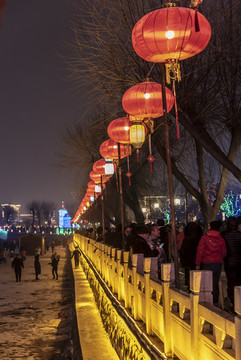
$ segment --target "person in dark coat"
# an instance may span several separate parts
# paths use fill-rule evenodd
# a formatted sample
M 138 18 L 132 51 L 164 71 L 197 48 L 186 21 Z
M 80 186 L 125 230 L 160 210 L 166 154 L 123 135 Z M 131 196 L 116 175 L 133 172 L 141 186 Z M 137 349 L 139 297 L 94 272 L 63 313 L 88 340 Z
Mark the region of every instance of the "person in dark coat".
M 233 306 L 234 304 L 234 286 L 241 286 L 241 233 L 238 229 L 238 222 L 234 217 L 230 217 L 227 221 L 227 230 L 222 233 L 222 235 L 225 241 L 227 250 L 227 255 L 224 261 L 224 267 L 227 279 L 227 294 Z
M 17 254 L 13 261 L 12 262 L 12 268 L 14 268 L 16 278 L 16 282 L 21 282 L 21 278 L 22 268 L 24 268 L 24 265 L 22 260 L 20 256 L 20 254 Z
M 34 266 L 35 270 L 36 280 L 41 280 L 38 277 L 39 274 L 41 274 L 41 265 L 39 259 L 39 254 L 36 254 L 34 258 Z
M 56 251 L 51 257 L 52 272 L 53 278 L 54 279 L 58 280 L 58 263 L 60 259 L 60 256 L 56 254 L 58 253 Z
M 137 225 L 135 229 L 135 234 L 127 239 L 128 243 L 128 247 L 130 250 L 132 254 L 140 253 L 144 253 L 144 257 L 156 257 L 159 255 L 159 251 L 156 249 L 151 249 L 149 245 L 148 244 L 147 240 L 149 236 L 149 230 L 147 226 L 140 224 L 142 225 Z
M 191 270 L 195 270 L 196 268 L 196 264 L 195 264 L 197 248 L 199 243 L 199 241 L 203 233 L 202 234 L 202 229 L 200 225 L 194 222 L 189 222 L 186 227 L 184 231 L 184 237 L 181 248 L 180 249 L 180 259 L 181 263 L 184 268 L 185 272 L 185 285 L 188 286 L 188 290 L 189 288 L 189 271 Z
M 71 260 L 74 256 L 75 263 L 75 267 L 78 267 L 79 265 L 79 256 L 81 256 L 81 252 L 79 251 L 78 246 L 76 246 L 74 251 L 73 252 L 72 257 L 71 255 Z

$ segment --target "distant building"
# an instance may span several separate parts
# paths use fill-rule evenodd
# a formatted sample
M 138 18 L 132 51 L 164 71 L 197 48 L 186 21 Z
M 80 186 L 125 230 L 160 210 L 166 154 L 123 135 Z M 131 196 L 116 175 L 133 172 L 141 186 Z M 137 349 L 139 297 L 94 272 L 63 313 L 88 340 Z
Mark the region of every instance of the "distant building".
M 65 209 L 64 204 L 64 202 L 62 202 L 62 207 L 59 211 L 59 227 L 62 228 L 71 228 L 71 218 L 68 213 L 69 212 Z

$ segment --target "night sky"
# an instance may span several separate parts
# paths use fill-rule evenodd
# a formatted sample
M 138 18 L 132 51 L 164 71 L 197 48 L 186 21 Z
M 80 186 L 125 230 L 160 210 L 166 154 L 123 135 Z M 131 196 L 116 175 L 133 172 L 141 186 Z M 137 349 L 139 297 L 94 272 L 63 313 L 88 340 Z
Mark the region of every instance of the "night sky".
M 71 21 L 74 15 L 70 0 L 8 0 L 0 30 L 0 102 L 1 132 L 0 151 L 1 155 L 0 196 L 0 203 L 17 203 L 25 205 L 33 200 L 54 201 L 59 207 L 62 201 L 69 202 L 73 200 L 71 193 L 75 188 L 74 177 L 70 170 L 63 170 L 55 166 L 58 160 L 57 153 L 62 147 L 61 133 L 66 123 L 77 120 L 81 105 L 80 94 L 73 93 L 71 81 L 67 81 L 67 69 L 59 54 L 64 55 L 71 54 L 71 50 L 65 46 L 64 42 L 74 40 L 70 29 Z

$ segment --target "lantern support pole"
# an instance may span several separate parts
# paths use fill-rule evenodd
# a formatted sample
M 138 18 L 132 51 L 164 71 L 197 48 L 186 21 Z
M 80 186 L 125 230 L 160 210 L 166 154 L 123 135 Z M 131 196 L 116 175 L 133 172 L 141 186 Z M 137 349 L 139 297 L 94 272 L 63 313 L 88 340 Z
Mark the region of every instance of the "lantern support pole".
M 105 245 L 105 222 L 104 207 L 104 200 L 103 189 L 103 185 L 102 174 L 101 177 L 101 199 L 102 215 L 102 227 L 103 231 L 102 229 L 103 241 Z
M 172 249 L 174 257 L 175 279 L 175 284 L 178 289 L 179 287 L 179 275 L 178 258 L 177 249 L 176 236 L 175 215 L 174 196 L 173 185 L 172 172 L 171 161 L 170 148 L 169 131 L 169 127 L 167 115 L 166 89 L 165 74 L 165 65 L 162 63 L 160 63 L 160 70 L 161 80 L 162 92 L 163 106 L 164 128 L 165 136 L 166 154 L 167 168 L 168 174 L 169 194 L 170 198 L 171 218 L 171 231 L 172 245 Z
M 120 154 L 120 143 L 118 143 L 118 166 L 119 184 L 120 201 L 121 209 L 121 220 L 122 238 L 122 244 L 123 252 L 125 249 L 125 240 L 124 223 L 124 211 L 123 194 L 122 177 L 122 173 L 121 164 L 120 159 L 121 161 Z

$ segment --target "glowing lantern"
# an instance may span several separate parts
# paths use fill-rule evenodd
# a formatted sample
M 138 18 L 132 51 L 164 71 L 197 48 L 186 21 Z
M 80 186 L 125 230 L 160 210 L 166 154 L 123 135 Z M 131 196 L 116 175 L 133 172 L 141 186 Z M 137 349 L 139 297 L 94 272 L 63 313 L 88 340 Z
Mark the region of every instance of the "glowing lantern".
M 126 144 L 130 144 L 130 128 L 132 124 L 132 123 L 129 118 L 130 117 L 121 117 L 123 118 L 118 118 L 112 121 L 109 125 L 107 129 L 107 132 L 110 138 L 115 141 L 119 143 Z
M 89 175 L 90 179 L 94 182 L 98 184 L 99 183 L 101 182 L 101 178 L 100 174 L 96 173 L 98 172 L 92 171 L 91 172 Z
M 132 126 L 130 128 L 130 140 L 132 145 L 136 148 L 140 148 L 143 144 L 145 140 L 145 128 L 141 122 L 133 122 Z
M 147 14 L 138 21 L 134 27 L 132 33 L 132 43 L 135 51 L 140 57 L 148 61 L 156 63 L 166 63 L 169 70 L 174 73 L 176 77 L 180 80 L 180 71 L 178 66 L 178 62 L 191 57 L 201 52 L 207 45 L 211 36 L 211 28 L 209 23 L 203 15 L 192 9 L 180 7 L 168 7 L 156 10 Z
M 95 185 L 95 193 L 101 193 L 101 186 L 99 185 Z
M 117 160 L 118 158 L 118 143 L 112 140 L 113 139 L 108 139 L 101 144 L 100 149 L 100 154 L 101 154 L 103 158 Z M 121 144 L 120 145 L 120 157 L 123 158 L 131 154 L 131 150 L 123 146 L 125 145 Z
M 135 85 L 127 90 L 124 94 L 122 100 L 122 105 L 125 112 L 132 116 L 131 120 L 133 121 L 146 119 L 147 118 L 155 118 L 159 117 L 163 115 L 162 87 L 160 83 L 152 82 L 148 81 Z M 172 92 L 166 87 L 167 110 L 169 113 L 174 103 L 174 96 Z
M 95 187 L 96 185 L 94 181 L 89 181 L 88 184 L 88 189 L 90 189 L 94 191 L 95 191 Z
M 97 173 L 101 175 L 113 175 L 115 171 L 115 167 L 113 163 L 111 162 L 106 163 L 105 159 L 101 159 L 97 161 L 93 164 L 93 170 Z

